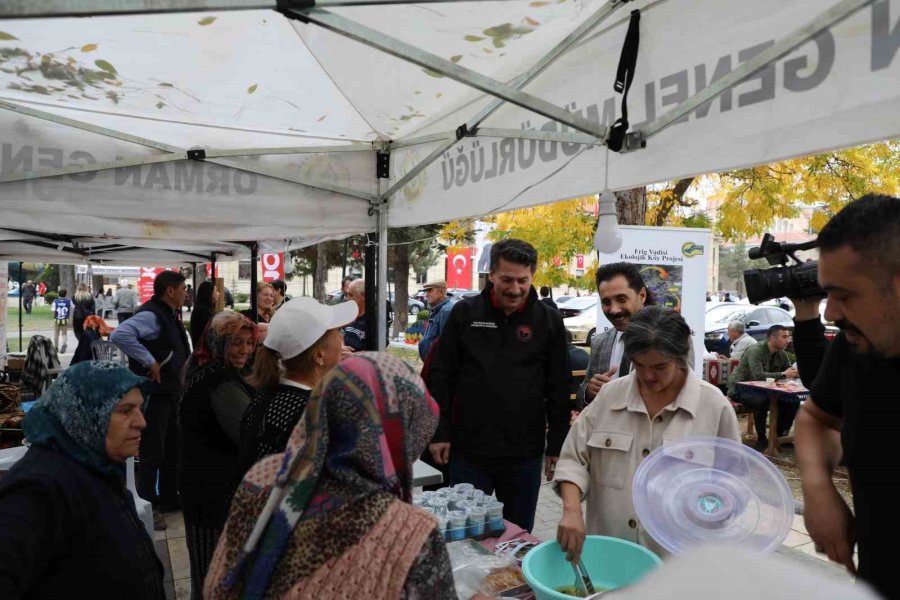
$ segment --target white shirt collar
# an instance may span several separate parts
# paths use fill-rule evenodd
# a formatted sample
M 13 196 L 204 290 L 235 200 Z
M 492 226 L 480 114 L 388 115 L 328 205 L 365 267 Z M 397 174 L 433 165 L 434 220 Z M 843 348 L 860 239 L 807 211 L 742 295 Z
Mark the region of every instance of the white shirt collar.
M 280 381 L 281 384 L 293 387 L 296 387 L 303 390 L 310 391 L 312 388 L 304 384 L 285 378 L 281 378 Z

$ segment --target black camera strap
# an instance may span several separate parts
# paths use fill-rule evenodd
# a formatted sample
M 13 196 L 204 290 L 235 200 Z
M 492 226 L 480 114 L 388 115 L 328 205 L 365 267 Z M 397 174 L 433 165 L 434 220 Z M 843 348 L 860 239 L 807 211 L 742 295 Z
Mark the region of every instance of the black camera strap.
M 614 88 L 616 92 L 622 93 L 621 117 L 614 122 L 609 131 L 606 142 L 607 147 L 611 150 L 618 152 L 622 149 L 629 126 L 627 104 L 627 97 L 633 81 L 639 46 L 639 32 L 640 10 L 632 10 L 628 28 L 620 57 Z

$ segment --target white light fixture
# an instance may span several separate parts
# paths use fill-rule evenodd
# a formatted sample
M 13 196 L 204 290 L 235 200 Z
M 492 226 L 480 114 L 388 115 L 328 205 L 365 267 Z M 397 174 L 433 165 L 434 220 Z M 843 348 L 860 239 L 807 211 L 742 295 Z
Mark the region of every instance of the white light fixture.
M 609 254 L 619 250 L 622 244 L 622 235 L 617 221 L 616 208 L 616 198 L 613 192 L 609 190 L 604 190 L 599 197 L 599 217 L 594 239 L 594 248 L 604 254 Z

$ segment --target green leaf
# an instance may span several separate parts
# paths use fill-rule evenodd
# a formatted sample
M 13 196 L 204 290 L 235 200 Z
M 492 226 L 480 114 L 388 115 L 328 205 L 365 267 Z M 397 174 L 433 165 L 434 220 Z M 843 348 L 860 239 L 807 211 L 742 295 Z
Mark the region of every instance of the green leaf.
M 18 40 L 20 39 L 6 32 L 0 31 L 0 40 L 7 41 Z
M 117 72 L 113 65 L 107 61 L 102 59 L 98 59 L 100 60 L 96 60 L 94 64 L 103 71 L 112 75 L 117 75 Z
M 207 26 L 213 24 L 217 19 L 217 17 L 216 17 L 208 16 L 210 17 L 205 17 L 199 20 L 198 24 L 202 26 Z
M 81 51 L 87 53 L 87 52 L 91 52 L 97 49 L 99 45 L 91 43 L 93 44 L 87 44 L 81 47 Z
M 473 35 L 468 35 L 464 36 L 465 41 L 474 42 L 478 42 L 483 40 L 486 38 L 482 37 Z
M 317 122 L 320 122 L 326 119 L 327 115 L 322 115 L 321 117 L 317 119 Z
M 158 85 L 161 87 L 165 87 L 172 88 L 174 87 L 173 84 L 165 82 L 163 82 Z
M 462 59 L 463 58 L 462 55 L 455 55 L 450 58 L 450 59 L 451 62 L 455 63 L 459 63 Z
M 429 69 L 423 69 L 424 72 L 428 75 L 435 78 L 442 78 L 445 76 L 444 75 Z
M 550 3 L 549 2 L 543 1 L 535 1 L 530 3 L 530 6 L 535 7 L 541 7 L 546 5 Z
M 257 90 L 258 84 L 253 84 L 247 88 L 247 92 L 248 94 L 252 94 Z
M 160 101 L 156 103 L 156 107 L 157 109 L 161 109 L 165 107 L 166 105 L 164 102 Z
M 505 43 L 498 38 L 493 39 L 493 45 L 497 48 L 501 48 L 505 47 Z

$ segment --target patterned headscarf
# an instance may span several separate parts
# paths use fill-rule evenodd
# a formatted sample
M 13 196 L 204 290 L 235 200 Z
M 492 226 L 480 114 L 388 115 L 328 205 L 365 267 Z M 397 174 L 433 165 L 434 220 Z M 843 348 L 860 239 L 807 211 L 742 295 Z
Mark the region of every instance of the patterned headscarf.
M 61 374 L 26 416 L 23 426 L 26 439 L 33 445 L 47 447 L 63 453 L 83 465 L 103 474 L 111 474 L 124 477 L 124 464 L 111 460 L 105 450 L 106 435 L 113 410 L 127 392 L 135 388 L 141 391 L 145 399 L 149 396 L 150 382 L 148 378 L 138 376 L 119 364 L 107 361 L 84 361 L 70 367 Z
M 208 324 L 201 339 L 200 347 L 195 350 L 187 366 L 186 387 L 213 374 L 228 370 L 234 370 L 227 360 L 228 352 L 233 336 L 245 329 L 250 331 L 255 344 L 258 339 L 258 326 L 249 319 L 239 313 L 225 311 L 215 315 Z
M 437 423 L 438 409 L 418 375 L 400 359 L 384 353 L 359 353 L 337 365 L 314 390 L 303 417 L 293 431 L 284 453 L 266 458 L 249 471 L 235 495 L 225 531 L 221 537 L 207 580 L 205 598 L 257 598 L 283 595 L 297 580 L 308 576 L 326 561 L 338 556 L 360 540 L 377 523 L 394 499 L 411 499 L 413 465 L 431 439 Z

